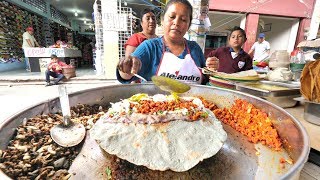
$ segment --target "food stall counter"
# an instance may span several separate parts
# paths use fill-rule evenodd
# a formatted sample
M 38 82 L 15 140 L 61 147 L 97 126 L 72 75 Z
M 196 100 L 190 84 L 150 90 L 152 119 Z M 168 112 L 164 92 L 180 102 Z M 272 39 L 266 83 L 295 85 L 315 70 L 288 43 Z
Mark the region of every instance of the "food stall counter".
M 57 55 L 63 62 L 65 58 L 71 58 L 82 57 L 82 55 L 81 51 L 77 49 L 61 48 L 24 48 L 24 51 L 25 57 L 28 57 L 30 65 L 31 71 L 32 72 L 40 72 L 46 69 L 47 64 L 50 60 L 50 56 L 53 54 Z

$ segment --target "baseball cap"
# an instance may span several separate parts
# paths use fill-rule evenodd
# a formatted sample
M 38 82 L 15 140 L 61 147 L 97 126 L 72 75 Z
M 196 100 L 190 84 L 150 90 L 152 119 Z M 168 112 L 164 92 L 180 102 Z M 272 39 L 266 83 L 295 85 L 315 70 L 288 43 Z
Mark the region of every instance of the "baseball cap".
M 30 26 L 31 27 L 27 27 L 26 30 L 27 31 L 34 31 L 34 29 Z
M 257 36 L 260 38 L 264 38 L 265 36 L 265 34 L 263 33 L 261 33 Z

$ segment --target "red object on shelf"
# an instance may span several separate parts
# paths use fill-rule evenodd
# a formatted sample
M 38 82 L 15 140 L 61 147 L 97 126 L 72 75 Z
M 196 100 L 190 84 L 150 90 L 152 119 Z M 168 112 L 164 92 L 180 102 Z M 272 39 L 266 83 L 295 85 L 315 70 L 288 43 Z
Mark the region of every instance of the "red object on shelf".
M 256 66 L 264 68 L 264 67 L 268 66 L 268 63 L 264 61 L 260 61 Z
M 292 51 L 290 55 L 292 58 L 292 56 L 296 56 L 298 53 L 300 51 L 296 49 Z

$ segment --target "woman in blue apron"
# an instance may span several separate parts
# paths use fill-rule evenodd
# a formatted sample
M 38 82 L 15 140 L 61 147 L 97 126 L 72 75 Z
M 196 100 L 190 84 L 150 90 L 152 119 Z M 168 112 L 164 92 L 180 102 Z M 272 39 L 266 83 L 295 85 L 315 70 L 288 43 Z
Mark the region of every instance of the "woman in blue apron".
M 117 69 L 117 77 L 120 82 L 125 83 L 129 83 L 137 78 L 132 74 L 136 73 L 150 81 L 153 75 L 163 76 L 191 83 L 204 83 L 204 78 L 199 67 L 205 67 L 205 59 L 202 50 L 196 42 L 187 40 L 183 37 L 189 29 L 192 18 L 192 7 L 188 0 L 170 0 L 165 7 L 164 20 L 163 24 L 164 26 L 164 36 L 144 41 L 131 55 L 132 56 L 120 60 Z

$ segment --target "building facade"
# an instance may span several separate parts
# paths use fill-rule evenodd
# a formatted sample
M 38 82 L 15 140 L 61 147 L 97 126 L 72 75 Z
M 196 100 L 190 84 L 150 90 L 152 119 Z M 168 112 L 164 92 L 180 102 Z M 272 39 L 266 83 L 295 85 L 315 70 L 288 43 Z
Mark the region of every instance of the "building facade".
M 235 25 L 244 28 L 247 34 L 247 41 L 244 46 L 244 50 L 248 52 L 252 45 L 257 39 L 257 35 L 262 32 L 266 34 L 266 39 L 271 45 L 271 52 L 278 50 L 286 50 L 290 52 L 295 48 L 297 44 L 303 40 L 316 38 L 319 29 L 320 9 L 320 0 L 283 0 L 279 1 L 273 0 L 209 0 L 210 19 L 212 26 L 208 36 L 221 33 L 219 35 Z M 223 39 L 223 35 L 220 39 Z

